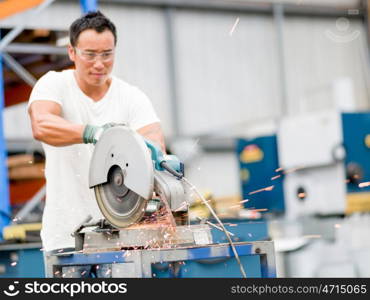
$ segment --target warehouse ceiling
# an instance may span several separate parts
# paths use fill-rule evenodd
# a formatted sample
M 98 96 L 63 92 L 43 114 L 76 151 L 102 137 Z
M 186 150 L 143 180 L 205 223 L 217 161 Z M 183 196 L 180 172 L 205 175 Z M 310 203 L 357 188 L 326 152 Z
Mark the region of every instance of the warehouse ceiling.
M 159 5 L 186 6 L 190 6 L 194 5 L 199 6 L 231 6 L 256 5 L 267 5 L 277 3 L 289 4 L 293 5 L 314 6 L 342 7 L 361 7 L 366 0 L 231 0 L 233 1 L 227 0 L 100 0 L 100 3 L 119 3 L 123 4 L 144 5 Z M 72 0 L 63 0 L 66 1 L 74 1 Z

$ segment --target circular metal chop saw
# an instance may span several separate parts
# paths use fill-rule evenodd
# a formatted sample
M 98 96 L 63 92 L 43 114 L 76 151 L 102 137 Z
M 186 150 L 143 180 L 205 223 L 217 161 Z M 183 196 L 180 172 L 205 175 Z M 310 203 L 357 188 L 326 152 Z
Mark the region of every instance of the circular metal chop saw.
M 94 189 L 97 202 L 103 215 L 110 224 L 117 228 L 124 228 L 141 221 L 145 214 L 152 214 L 165 206 L 176 214 L 187 212 L 189 197 L 185 187 L 180 179 L 183 175 L 183 165 L 174 155 L 165 155 L 156 147 L 133 130 L 123 124 L 106 129 L 96 144 L 90 165 L 89 178 L 89 186 Z

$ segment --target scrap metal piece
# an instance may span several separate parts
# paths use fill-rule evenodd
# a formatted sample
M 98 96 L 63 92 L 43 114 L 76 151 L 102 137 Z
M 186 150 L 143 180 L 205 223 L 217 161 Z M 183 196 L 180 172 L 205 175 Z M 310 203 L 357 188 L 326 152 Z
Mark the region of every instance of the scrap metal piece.
M 140 247 L 147 248 L 168 248 L 182 246 L 211 244 L 213 243 L 210 227 L 204 223 L 203 225 L 181 226 L 172 227 L 156 225 L 122 229 L 116 232 L 104 233 L 93 231 L 84 231 L 84 238 L 85 240 L 83 248 L 84 253 L 105 251 L 110 250 L 118 250 L 130 248 L 136 248 Z

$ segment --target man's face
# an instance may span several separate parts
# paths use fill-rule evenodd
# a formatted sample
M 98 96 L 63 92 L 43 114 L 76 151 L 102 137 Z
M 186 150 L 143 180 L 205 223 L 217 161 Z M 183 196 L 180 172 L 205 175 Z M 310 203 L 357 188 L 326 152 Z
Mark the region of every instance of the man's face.
M 75 63 L 76 73 L 79 79 L 87 85 L 96 86 L 104 85 L 109 77 L 113 67 L 114 57 L 114 47 L 115 49 L 114 37 L 111 31 L 107 30 L 99 33 L 92 29 L 88 29 L 80 33 L 75 47 L 69 46 L 68 51 L 70 59 Z

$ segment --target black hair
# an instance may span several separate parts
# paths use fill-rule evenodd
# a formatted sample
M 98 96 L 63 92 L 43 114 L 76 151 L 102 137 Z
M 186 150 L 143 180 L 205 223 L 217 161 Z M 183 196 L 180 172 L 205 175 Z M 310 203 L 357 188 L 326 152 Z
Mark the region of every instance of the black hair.
M 103 32 L 107 30 L 111 31 L 114 37 L 114 42 L 116 46 L 117 40 L 116 27 L 108 18 L 99 11 L 95 12 L 90 12 L 79 18 L 72 23 L 69 30 L 70 40 L 71 45 L 74 47 L 77 45 L 78 38 L 81 32 L 88 29 L 92 29 L 99 33 Z

